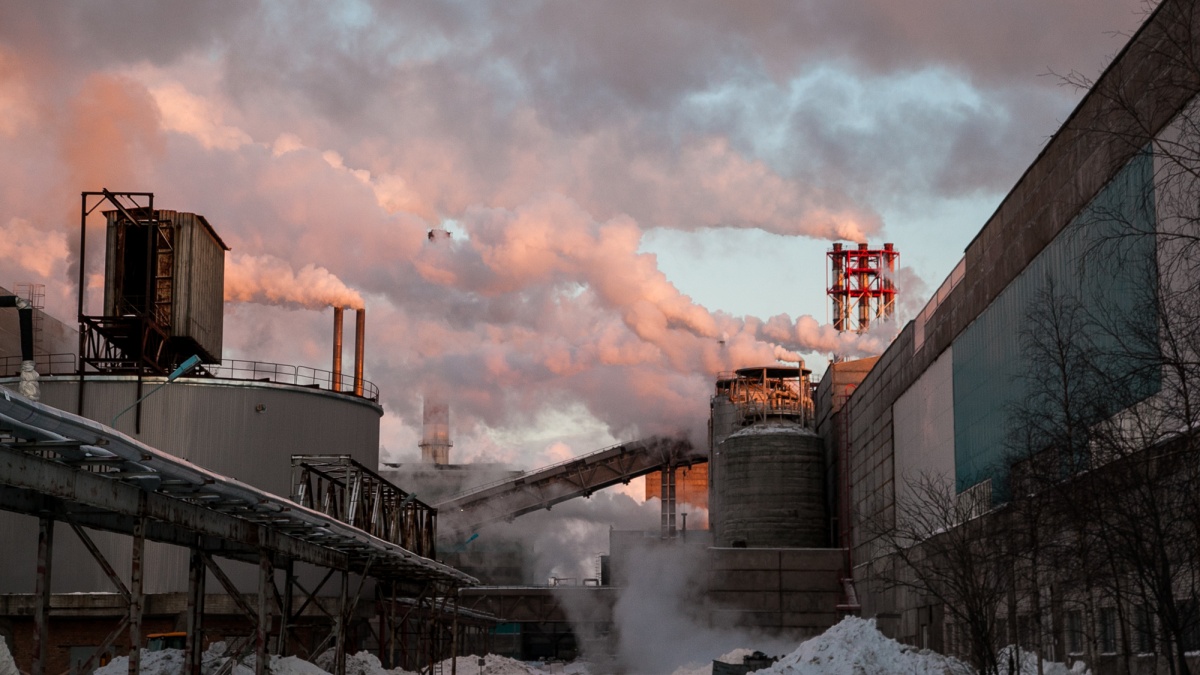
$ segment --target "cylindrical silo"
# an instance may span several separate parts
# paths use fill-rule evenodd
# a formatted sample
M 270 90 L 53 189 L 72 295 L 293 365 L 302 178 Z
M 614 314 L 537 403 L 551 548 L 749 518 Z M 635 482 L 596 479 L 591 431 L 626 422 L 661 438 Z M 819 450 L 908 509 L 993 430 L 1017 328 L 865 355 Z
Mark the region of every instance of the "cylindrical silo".
M 716 448 L 715 453 L 720 469 L 714 482 L 714 492 L 720 507 L 710 514 L 717 546 L 743 546 L 753 548 L 822 548 L 828 546 L 828 526 L 824 493 L 823 446 L 821 438 L 809 428 L 787 421 L 769 420 L 754 424 L 729 435 Z

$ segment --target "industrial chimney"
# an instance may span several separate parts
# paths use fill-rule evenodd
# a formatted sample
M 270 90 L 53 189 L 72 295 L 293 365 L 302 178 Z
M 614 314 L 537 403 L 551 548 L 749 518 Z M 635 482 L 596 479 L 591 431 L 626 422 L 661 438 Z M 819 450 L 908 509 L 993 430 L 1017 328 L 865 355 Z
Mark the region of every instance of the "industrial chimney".
M 835 243 L 827 254 L 830 264 L 831 282 L 828 286 L 827 292 L 832 301 L 834 328 L 840 332 L 849 331 L 864 333 L 869 329 L 873 320 L 893 318 L 895 310 L 896 288 L 893 280 L 898 252 L 892 243 L 884 243 L 882 249 L 873 249 L 866 243 L 858 243 L 856 248 L 844 248 L 841 243 Z
M 334 310 L 333 355 L 332 364 L 331 391 L 341 391 L 343 347 L 343 322 L 344 308 L 339 306 L 335 306 Z
M 447 404 L 432 397 L 427 396 L 424 401 L 423 418 L 423 431 L 422 440 L 419 444 L 422 455 L 422 462 L 445 465 L 449 463 L 449 450 L 452 445 L 449 435 L 449 408 Z
M 354 362 L 354 394 L 361 397 L 364 389 L 363 379 L 364 353 L 365 329 L 365 308 L 356 309 L 355 361 Z

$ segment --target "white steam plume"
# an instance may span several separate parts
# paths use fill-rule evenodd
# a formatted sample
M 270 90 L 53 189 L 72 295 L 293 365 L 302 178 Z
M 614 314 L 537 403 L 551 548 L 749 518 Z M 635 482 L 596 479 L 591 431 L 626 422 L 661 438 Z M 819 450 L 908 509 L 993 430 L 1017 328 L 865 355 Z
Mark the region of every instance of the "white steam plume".
M 226 262 L 225 277 L 225 300 L 232 302 L 252 302 L 270 304 L 293 304 L 312 309 L 319 309 L 330 306 L 339 306 L 362 310 L 364 304 L 361 294 L 349 287 L 336 276 L 323 267 L 308 264 L 296 272 L 287 262 L 269 255 L 241 255 L 229 257 Z

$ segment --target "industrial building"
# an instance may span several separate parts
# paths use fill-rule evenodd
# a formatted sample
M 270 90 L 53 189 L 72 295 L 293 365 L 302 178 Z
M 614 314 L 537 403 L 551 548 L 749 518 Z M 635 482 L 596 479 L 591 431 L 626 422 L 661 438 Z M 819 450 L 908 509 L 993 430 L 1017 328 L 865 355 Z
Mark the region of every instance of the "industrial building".
M 436 561 L 435 511 L 377 476 L 380 408 L 376 386 L 363 378 L 365 313 L 358 310 L 353 373 L 341 373 L 340 354 L 331 370 L 222 359 L 224 243 L 203 216 L 154 207 L 153 194 L 101 192 L 84 193 L 80 222 L 81 250 L 85 250 L 88 214 L 106 207 L 105 283 L 102 314 L 87 316 L 81 263 L 78 332 L 32 308 L 35 288 L 13 301 L 23 315 L 0 331 L 9 384 L 37 384 L 29 398 L 6 395 L 3 400 L 0 538 L 9 545 L 0 579 L 0 634 L 12 647 L 20 667 L 31 672 L 87 672 L 154 632 L 186 632 L 189 670 L 199 667 L 200 652 L 213 640 L 227 640 L 235 654 L 298 653 L 313 658 L 326 649 L 374 648 L 391 663 L 412 668 L 438 660 L 457 648 L 478 650 L 496 618 L 456 607 L 456 589 L 478 580 Z
M 1200 16 L 1183 0 L 1166 0 L 1148 19 L 1017 183 L 922 310 L 878 358 L 834 360 L 817 382 L 803 364 L 748 364 L 714 377 L 705 448 L 671 437 L 632 440 L 531 471 L 451 462 L 450 401 L 427 397 L 420 464 L 379 467 L 379 390 L 363 376 L 365 312 L 355 313 L 354 367 L 342 372 L 343 308 L 335 308 L 331 370 L 221 359 L 223 241 L 203 216 L 155 207 L 152 193 L 85 193 L 81 222 L 103 205 L 107 231 L 103 312 L 86 315 L 81 264 L 78 331 L 35 310 L 36 289 L 8 294 L 42 335 L 30 350 L 14 316 L 0 316 L 0 358 L 7 390 L 18 387 L 27 362 L 36 364 L 41 403 L 5 394 L 0 401 L 0 540 L 18 543 L 0 574 L 0 634 L 34 673 L 89 670 L 103 655 L 127 650 L 151 630 L 186 630 L 190 662 L 206 639 L 228 638 L 259 654 L 371 648 L 389 665 L 428 669 L 439 656 L 485 649 L 527 658 L 608 655 L 621 630 L 614 615 L 622 589 L 636 587 L 639 561 L 665 551 L 690 560 L 684 603 L 704 626 L 750 628 L 756 635 L 800 639 L 820 632 L 849 613 L 874 618 L 886 635 L 969 658 L 972 639 L 958 607 L 907 577 L 893 537 L 929 476 L 947 480 L 958 517 L 906 544 L 921 552 L 958 528 L 998 527 L 1014 518 L 1012 504 L 1049 485 L 1070 495 L 1105 470 L 1092 445 L 1067 448 L 1086 468 L 1042 470 L 1048 452 L 1063 448 L 1027 432 L 1025 454 L 1014 454 L 1014 438 L 1031 428 L 1054 374 L 1030 347 L 1063 316 L 1045 304 L 1064 297 L 1081 316 L 1105 318 L 1076 325 L 1060 342 L 1092 349 L 1089 377 L 1106 381 L 1104 400 L 1081 417 L 1089 429 L 1111 420 L 1133 421 L 1139 407 L 1193 402 L 1177 393 L 1191 370 L 1165 367 L 1166 338 L 1183 335 L 1183 354 L 1194 355 L 1195 317 L 1171 305 L 1194 291 L 1199 149 L 1194 99 L 1200 88 Z M 1056 569 L 1028 584 L 1013 580 L 1045 563 L 1013 563 L 998 607 L 996 642 L 1040 647 L 1056 660 L 1086 659 L 1096 673 L 1165 672 L 1173 650 L 1200 649 L 1200 612 L 1193 612 L 1197 643 L 1183 643 L 1176 628 Z M 599 575 L 560 587 L 530 578 L 520 541 L 467 546 L 485 528 L 642 476 L 661 506 L 661 526 L 649 532 L 613 531 Z M 861 332 L 896 315 L 895 246 L 833 245 L 828 289 L 838 330 Z M 1185 419 L 1155 441 L 1176 455 L 1198 426 Z M 1163 591 L 1193 601 L 1194 564 Z M 70 576 L 51 574 L 54 559 L 72 561 Z M 1107 570 L 1112 584 L 1132 583 L 1126 572 Z M 703 510 L 706 519 L 686 521 L 688 508 Z
M 833 364 L 822 379 L 818 396 L 819 427 L 827 442 L 828 485 L 839 492 L 834 530 L 847 549 L 863 617 L 874 617 L 885 633 L 914 644 L 970 657 L 968 629 L 941 597 L 904 580 L 886 529 L 902 529 L 930 476 L 950 484 L 963 529 L 978 517 L 992 528 L 1019 511 L 1015 503 L 1047 502 L 1051 493 L 1078 499 L 1106 474 L 1100 431 L 1113 443 L 1139 432 L 1147 410 L 1154 409 L 1160 434 L 1143 455 L 1190 449 L 1191 423 L 1182 415 L 1169 425 L 1170 412 L 1193 405 L 1185 391 L 1193 374 L 1178 355 L 1192 352 L 1195 328 L 1187 299 L 1198 275 L 1191 247 L 1197 236 L 1195 97 L 1200 88 L 1200 70 L 1195 68 L 1200 22 L 1193 3 L 1166 0 L 1152 13 L 1015 185 L 924 308 L 877 360 Z M 1100 565 L 1074 577 L 1080 559 L 1054 568 L 1039 562 L 1014 564 L 1008 593 L 999 602 L 995 640 L 1040 649 L 1058 661 L 1085 660 L 1097 672 L 1174 672 L 1184 653 L 1198 648 L 1188 636 L 1198 616 L 1183 616 L 1177 637 L 1160 614 L 1172 594 L 1183 609 L 1195 605 L 1190 579 L 1195 549 L 1173 580 L 1161 582 L 1155 598 L 1132 599 L 1146 579 L 1134 570 Z M 1101 382 L 1086 413 L 1054 411 L 1053 402 L 1081 396 L 1080 364 L 1060 357 L 1058 373 L 1047 350 L 1057 329 L 1060 352 L 1088 359 L 1088 380 Z M 1067 452 L 1063 429 L 1073 418 L 1090 440 Z M 1145 460 L 1133 452 L 1116 471 L 1131 471 Z M 1129 599 L 1102 588 L 1101 581 L 1128 589 Z M 1059 539 L 1070 529 L 1060 523 L 1045 532 Z M 1056 452 L 1074 456 L 1057 464 L 1045 464 Z

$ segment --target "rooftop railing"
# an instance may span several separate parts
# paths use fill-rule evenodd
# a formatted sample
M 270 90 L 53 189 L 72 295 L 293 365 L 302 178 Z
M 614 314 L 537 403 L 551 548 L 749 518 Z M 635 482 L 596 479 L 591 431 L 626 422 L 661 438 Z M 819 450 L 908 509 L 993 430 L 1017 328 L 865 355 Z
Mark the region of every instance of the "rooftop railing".
M 221 380 L 270 382 L 326 390 L 355 395 L 355 384 L 353 375 L 344 373 L 335 379 L 333 372 L 309 367 L 264 362 L 230 359 L 218 365 L 204 365 L 207 374 L 198 372 L 188 377 L 210 377 Z M 35 355 L 36 370 L 42 375 L 76 375 L 78 371 L 78 362 L 74 353 Z M 18 377 L 22 359 L 18 356 L 0 357 L 0 377 Z M 380 399 L 377 385 L 363 379 L 361 397 L 376 402 Z M 132 374 L 119 371 L 101 372 L 89 370 L 85 375 Z

